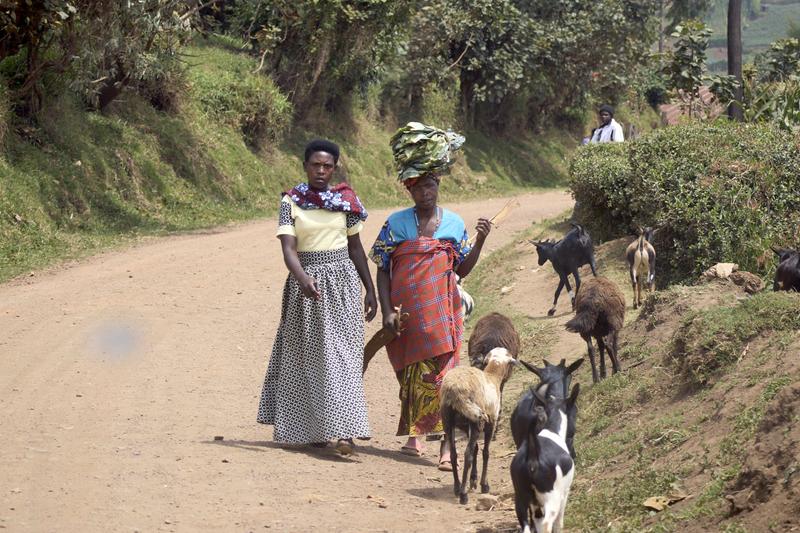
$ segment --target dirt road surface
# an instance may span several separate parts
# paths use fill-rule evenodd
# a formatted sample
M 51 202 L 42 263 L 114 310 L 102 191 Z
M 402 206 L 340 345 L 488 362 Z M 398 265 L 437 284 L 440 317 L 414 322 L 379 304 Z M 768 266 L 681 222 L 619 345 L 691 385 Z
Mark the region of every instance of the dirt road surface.
M 280 292 L 286 276 L 273 219 L 234 227 L 159 239 L 0 285 L 0 530 L 45 532 L 182 531 L 472 531 L 492 513 L 475 511 L 473 503 L 460 507 L 452 495 L 452 476 L 435 468 L 436 450 L 430 445 L 424 458 L 411 458 L 398 453 L 402 438 L 395 436 L 398 410 L 397 385 L 384 352 L 375 357 L 365 378 L 373 439 L 359 444 L 358 454 L 349 459 L 337 457 L 333 450 L 283 449 L 271 443 L 271 428 L 255 423 L 257 404 L 280 311 Z M 565 192 L 526 194 L 510 218 L 490 235 L 487 251 L 500 246 L 533 222 L 565 211 L 573 203 Z M 479 216 L 491 216 L 505 204 L 506 198 L 448 206 L 461 214 L 471 229 Z M 362 236 L 366 248 L 389 211 L 373 211 Z M 507 458 L 499 459 L 493 467 L 494 486 L 507 486 Z M 549 303 L 552 288 L 540 296 L 542 309 Z M 368 325 L 370 335 L 378 322 Z

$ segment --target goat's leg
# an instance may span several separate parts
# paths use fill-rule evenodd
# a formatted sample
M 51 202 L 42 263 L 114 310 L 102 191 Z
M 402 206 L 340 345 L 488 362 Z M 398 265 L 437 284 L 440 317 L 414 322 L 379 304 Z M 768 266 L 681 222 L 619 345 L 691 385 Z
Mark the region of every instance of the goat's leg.
M 477 424 L 473 422 L 470 422 L 468 432 L 468 442 L 467 449 L 464 455 L 464 470 L 462 471 L 461 486 L 459 496 L 459 502 L 462 504 L 468 504 L 467 483 L 467 474 L 472 466 L 472 460 L 475 454 L 475 450 L 477 446 L 477 435 L 478 431 Z
M 572 271 L 572 277 L 575 278 L 575 292 L 573 292 L 569 285 L 569 278 L 567 278 L 567 289 L 569 292 L 569 298 L 572 303 L 572 310 L 575 311 L 575 295 L 578 294 L 578 291 L 581 287 L 581 275 L 579 274 L 577 269 Z
M 595 258 L 593 252 L 590 256 L 589 262 L 591 271 L 593 275 L 593 276 L 597 277 L 597 272 Z
M 445 432 L 445 439 L 449 441 L 452 471 L 454 483 L 454 494 L 458 495 L 460 491 L 460 484 L 458 471 L 457 452 L 455 438 L 455 416 L 452 410 L 446 408 L 442 418 Z
M 648 288 L 650 293 L 654 292 L 655 288 L 655 256 L 653 255 L 650 259 L 649 263 L 649 267 Z
M 637 297 L 637 287 L 638 283 L 636 270 L 632 267 L 630 270 L 630 275 L 632 287 L 633 301 L 633 308 L 636 309 L 638 308 Z
M 481 479 L 481 493 L 488 493 L 490 490 L 490 486 L 487 479 L 489 456 L 489 450 L 490 442 L 494 433 L 494 424 L 490 423 L 487 423 L 484 428 L 484 445 L 482 455 L 483 461 Z
M 515 511 L 520 527 L 520 533 L 531 533 L 530 519 L 529 519 L 531 500 L 531 489 L 528 487 L 523 487 L 518 490 L 515 486 Z
M 602 336 L 598 335 L 596 338 L 598 346 L 598 353 L 600 369 L 600 378 L 602 379 L 606 378 L 605 353 L 607 350 L 604 340 Z
M 596 383 L 599 381 L 596 365 L 594 353 L 594 348 L 592 344 L 591 336 L 582 333 L 581 335 L 587 344 L 589 357 L 592 369 L 593 382 Z
M 565 284 L 566 280 L 566 276 L 559 274 L 560 278 L 558 286 L 555 292 L 555 294 L 552 308 L 548 312 L 548 316 L 551 316 L 555 314 L 557 302 L 560 294 Z
M 477 438 L 476 434 L 476 444 L 475 448 L 472 452 L 472 467 L 470 471 L 470 490 L 473 490 L 477 488 L 477 457 L 478 453 Z
M 611 335 L 611 349 L 607 348 L 612 364 L 613 373 L 615 374 L 621 370 L 621 367 L 618 358 L 618 332 L 614 331 Z

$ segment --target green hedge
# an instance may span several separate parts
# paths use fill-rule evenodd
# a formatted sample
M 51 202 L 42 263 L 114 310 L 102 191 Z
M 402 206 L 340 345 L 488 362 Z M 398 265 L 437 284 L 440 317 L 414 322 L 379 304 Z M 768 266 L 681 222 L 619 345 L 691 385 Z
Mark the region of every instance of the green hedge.
M 620 147 L 591 146 L 580 149 L 571 167 L 571 187 L 580 208 L 575 215 L 601 239 L 624 235 L 631 226 L 661 226 L 656 241 L 661 282 L 692 280 L 715 262 L 736 262 L 743 269 L 766 276 L 774 272 L 775 262 L 769 245 L 790 246 L 800 244 L 800 140 L 791 134 L 763 125 L 719 124 L 692 124 L 661 129 Z

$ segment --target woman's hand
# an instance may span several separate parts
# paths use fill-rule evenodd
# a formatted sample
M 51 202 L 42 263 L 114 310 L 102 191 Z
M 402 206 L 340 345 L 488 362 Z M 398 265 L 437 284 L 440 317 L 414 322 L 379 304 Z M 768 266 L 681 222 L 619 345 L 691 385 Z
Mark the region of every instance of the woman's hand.
M 400 332 L 397 327 L 399 321 L 398 312 L 394 310 L 390 312 L 383 315 L 383 327 L 387 329 L 395 335 L 399 335 Z
M 302 293 L 307 297 L 319 300 L 321 296 L 316 280 L 311 276 L 305 273 L 298 280 Z
M 367 322 L 371 322 L 375 317 L 377 313 L 377 305 L 376 296 L 374 290 L 372 291 L 367 291 L 364 300 L 365 318 Z
M 491 230 L 491 223 L 488 219 L 484 218 L 479 218 L 476 227 L 477 233 L 478 231 L 476 240 L 482 243 L 487 237 Z

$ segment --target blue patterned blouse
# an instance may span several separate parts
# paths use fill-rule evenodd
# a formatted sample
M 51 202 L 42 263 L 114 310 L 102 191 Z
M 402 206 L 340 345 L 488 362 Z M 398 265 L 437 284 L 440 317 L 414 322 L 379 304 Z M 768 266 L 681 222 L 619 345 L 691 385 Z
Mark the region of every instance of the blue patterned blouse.
M 391 263 L 391 255 L 401 242 L 417 238 L 417 224 L 413 207 L 391 214 L 382 228 L 370 251 L 370 257 L 384 272 L 389 272 Z M 442 219 L 433 237 L 442 240 L 452 241 L 458 256 L 456 264 L 460 264 L 471 251 L 464 222 L 457 214 L 442 208 Z

